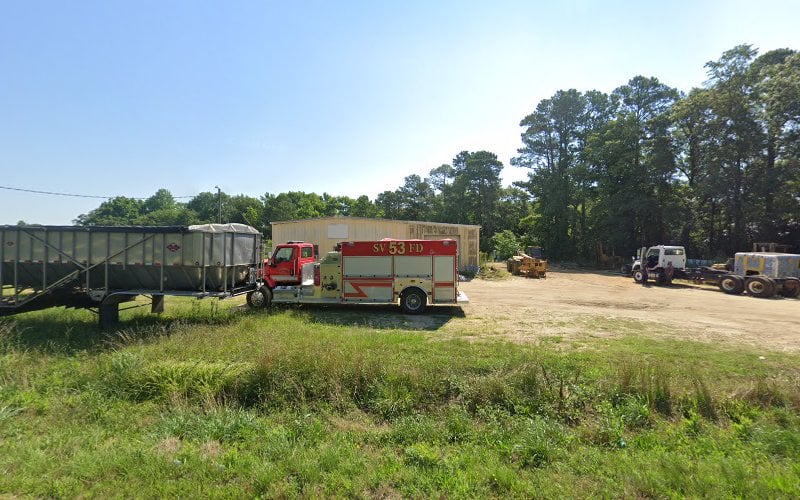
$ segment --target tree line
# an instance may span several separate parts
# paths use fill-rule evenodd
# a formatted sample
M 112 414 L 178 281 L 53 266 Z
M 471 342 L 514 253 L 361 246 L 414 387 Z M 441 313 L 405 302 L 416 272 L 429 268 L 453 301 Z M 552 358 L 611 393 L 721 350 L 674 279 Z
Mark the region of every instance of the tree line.
M 510 165 L 528 169 L 528 180 L 503 187 L 500 176 L 504 165 L 493 152 L 459 152 L 451 163 L 431 169 L 427 177 L 408 175 L 397 189 L 380 193 L 375 199 L 293 191 L 256 197 L 205 192 L 184 203 L 178 202 L 163 188 L 144 201 L 119 196 L 76 218 L 79 225 L 165 225 L 216 222 L 222 210 L 222 221 L 248 223 L 270 237 L 269 222 L 338 215 L 481 225 L 481 251 L 499 250 L 501 257 L 524 245 L 542 245 L 553 259 L 607 262 L 610 255 L 629 255 L 636 247 L 660 243 L 684 244 L 690 256 L 714 258 L 749 249 L 754 241 L 800 245 L 800 53 L 786 48 L 761 54 L 748 44 L 726 51 L 719 60 L 706 63 L 707 83 L 685 94 L 651 77 L 636 76 L 608 94 L 595 90 L 562 90 L 543 100 L 520 122 L 522 145 Z

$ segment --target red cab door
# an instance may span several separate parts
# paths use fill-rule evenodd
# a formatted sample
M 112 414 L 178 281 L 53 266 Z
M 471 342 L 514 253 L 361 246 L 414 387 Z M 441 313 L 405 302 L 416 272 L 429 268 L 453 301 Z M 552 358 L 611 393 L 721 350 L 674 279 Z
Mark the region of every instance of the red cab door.
M 270 261 L 269 272 L 270 275 L 277 285 L 291 284 L 299 282 L 299 278 L 297 275 L 296 248 L 289 246 L 280 246 L 276 248 Z

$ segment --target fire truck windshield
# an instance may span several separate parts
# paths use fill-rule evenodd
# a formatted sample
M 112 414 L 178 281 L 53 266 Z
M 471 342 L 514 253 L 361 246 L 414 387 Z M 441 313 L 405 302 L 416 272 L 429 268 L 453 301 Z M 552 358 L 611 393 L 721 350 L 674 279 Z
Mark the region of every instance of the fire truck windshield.
M 293 257 L 293 253 L 294 249 L 290 247 L 282 247 L 277 249 L 274 255 L 273 260 L 275 264 L 283 262 L 291 261 Z

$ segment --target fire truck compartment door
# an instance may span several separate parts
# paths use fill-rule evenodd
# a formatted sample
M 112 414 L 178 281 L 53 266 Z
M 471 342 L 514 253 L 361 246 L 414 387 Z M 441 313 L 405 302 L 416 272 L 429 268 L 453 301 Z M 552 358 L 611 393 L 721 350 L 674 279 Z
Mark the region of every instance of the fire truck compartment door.
M 391 256 L 347 256 L 344 260 L 343 272 L 345 278 L 352 277 L 391 277 L 393 268 Z
M 432 264 L 430 256 L 397 256 L 395 259 L 395 276 L 399 278 L 419 278 L 431 280 L 431 266 Z
M 366 301 L 369 302 L 391 302 L 393 298 L 393 280 L 390 278 L 344 278 L 343 283 L 344 290 L 343 296 L 345 301 L 352 302 Z
M 456 291 L 455 256 L 434 256 L 434 263 L 433 288 L 433 303 L 452 303 L 456 301 Z

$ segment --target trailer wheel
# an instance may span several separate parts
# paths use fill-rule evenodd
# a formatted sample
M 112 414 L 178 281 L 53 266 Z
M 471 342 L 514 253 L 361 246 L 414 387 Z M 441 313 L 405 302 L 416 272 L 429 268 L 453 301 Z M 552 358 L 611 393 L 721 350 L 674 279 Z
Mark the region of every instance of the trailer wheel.
M 792 277 L 785 279 L 782 286 L 781 295 L 788 298 L 797 298 L 800 294 L 800 279 Z
M 412 288 L 402 292 L 400 299 L 400 305 L 403 311 L 408 314 L 420 314 L 425 311 L 427 304 L 427 295 L 421 290 L 417 288 Z
M 748 294 L 754 297 L 763 298 L 768 298 L 773 296 L 776 291 L 776 283 L 766 276 L 754 276 L 745 282 L 745 288 Z
M 718 282 L 718 286 L 720 290 L 728 294 L 733 294 L 737 295 L 742 293 L 744 289 L 744 283 L 743 279 L 739 276 L 735 275 L 727 275 L 719 278 Z
M 246 296 L 246 301 L 249 307 L 256 309 L 261 309 L 269 307 L 271 304 L 272 296 L 272 292 L 267 286 L 262 286 L 261 288 L 248 292 Z

